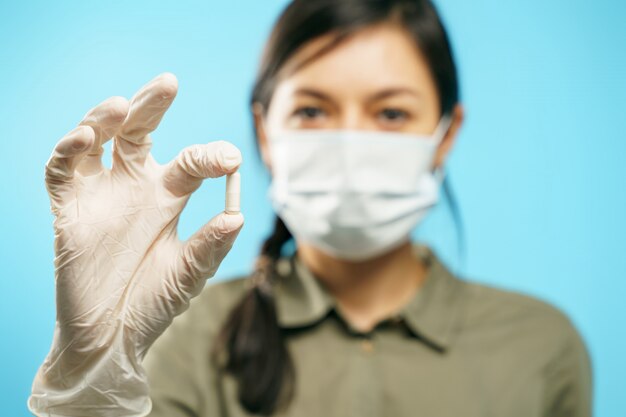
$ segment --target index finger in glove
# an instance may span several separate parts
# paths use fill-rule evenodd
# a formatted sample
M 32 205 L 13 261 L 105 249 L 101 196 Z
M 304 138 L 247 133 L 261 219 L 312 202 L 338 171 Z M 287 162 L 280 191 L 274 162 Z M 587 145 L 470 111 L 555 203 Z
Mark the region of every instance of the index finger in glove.
M 95 140 L 90 150 L 77 167 L 77 171 L 83 176 L 94 175 L 104 170 L 102 159 L 103 149 L 102 145 L 114 136 L 124 121 L 127 115 L 129 107 L 129 103 L 125 98 L 116 96 L 109 98 L 90 110 L 79 124 L 92 127 L 95 133 Z
M 119 133 L 120 137 L 127 141 L 137 144 L 143 143 L 147 134 L 155 130 L 176 96 L 178 88 L 178 82 L 175 76 L 170 73 L 163 73 L 152 80 L 140 89 L 131 99 L 128 115 Z
M 95 137 L 95 132 L 90 126 L 79 126 L 71 131 L 58 142 L 45 166 L 45 183 L 53 205 L 53 209 L 65 204 L 68 194 L 73 194 L 75 168 L 93 144 Z
M 157 128 L 165 113 L 169 108 L 177 94 L 178 82 L 175 76 L 170 73 L 164 73 L 155 78 L 139 90 L 130 100 L 128 114 L 114 140 L 113 147 L 113 170 L 117 171 L 117 167 L 134 175 L 144 165 L 152 146 L 152 140 L 149 134 Z
M 177 196 L 182 196 L 190 193 L 196 190 L 200 185 L 203 179 L 208 178 L 214 178 L 235 172 L 239 168 L 242 159 L 240 150 L 230 143 L 225 141 L 216 141 L 205 144 L 192 145 L 182 150 L 177 157 L 166 166 L 163 179 L 165 187 L 173 194 Z

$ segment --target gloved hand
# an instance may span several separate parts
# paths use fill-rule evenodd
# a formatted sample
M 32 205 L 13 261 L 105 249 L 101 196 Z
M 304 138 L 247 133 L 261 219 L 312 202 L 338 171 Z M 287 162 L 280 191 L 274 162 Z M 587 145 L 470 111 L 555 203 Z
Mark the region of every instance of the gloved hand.
M 192 192 L 199 187 L 203 179 L 217 177 L 236 171 L 241 163 L 240 151 L 229 143 L 221 141 L 187 147 L 170 163 L 160 166 L 150 155 L 152 141 L 149 135 L 157 126 L 176 95 L 178 82 L 173 75 L 165 73 L 148 83 L 129 101 L 120 97 L 110 98 L 88 112 L 80 125 L 59 141 L 46 165 L 45 176 L 54 216 L 57 321 L 51 350 L 35 377 L 28 406 L 37 416 L 145 416 L 151 408 L 146 378 L 141 363 L 146 351 L 177 315 L 187 309 L 191 298 L 199 294 L 207 278 L 212 276 L 231 247 L 243 223 L 242 214 L 218 214 L 185 242 L 179 240 L 176 229 L 179 217 Z M 113 137 L 112 169 L 105 168 L 101 161 L 102 143 Z

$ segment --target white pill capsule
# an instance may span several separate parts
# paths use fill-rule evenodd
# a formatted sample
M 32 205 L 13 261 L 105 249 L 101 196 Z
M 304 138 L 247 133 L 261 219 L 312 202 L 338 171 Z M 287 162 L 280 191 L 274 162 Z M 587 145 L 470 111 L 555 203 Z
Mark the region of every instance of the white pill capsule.
M 239 172 L 235 172 L 227 175 L 226 180 L 225 212 L 228 214 L 235 214 L 240 213 L 240 185 L 241 181 Z

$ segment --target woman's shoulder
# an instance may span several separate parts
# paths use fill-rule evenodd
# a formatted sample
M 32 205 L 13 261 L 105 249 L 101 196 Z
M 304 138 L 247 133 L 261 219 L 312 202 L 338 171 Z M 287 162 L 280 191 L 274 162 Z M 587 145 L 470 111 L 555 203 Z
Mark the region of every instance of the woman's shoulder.
M 568 321 L 569 319 L 565 312 L 554 304 L 546 299 L 542 297 L 518 290 L 509 289 L 497 285 L 480 282 L 472 280 L 464 279 L 466 294 L 470 301 L 469 307 L 478 314 L 487 314 L 496 312 L 499 314 L 491 318 L 496 319 L 505 315 L 531 317 L 553 320 L 559 322 Z
M 575 415 L 587 415 L 591 404 L 592 380 L 592 360 L 584 339 L 571 318 L 563 309 L 540 297 L 495 286 L 465 280 L 463 286 L 466 291 L 464 314 L 463 341 L 465 346 L 470 347 L 466 352 L 473 352 L 488 358 L 484 363 L 494 367 L 493 375 L 506 371 L 520 380 L 530 380 L 540 374 L 542 378 L 546 403 L 555 407 L 568 406 Z
M 480 283 L 475 281 L 464 280 L 464 286 L 466 293 L 466 305 L 464 311 L 464 328 L 483 331 L 487 334 L 493 332 L 512 339 L 533 339 L 539 341 L 546 348 L 551 347 L 557 351 L 564 349 L 573 344 L 585 347 L 580 333 L 570 316 L 562 308 L 542 297 L 516 290 L 507 289 L 491 284 Z

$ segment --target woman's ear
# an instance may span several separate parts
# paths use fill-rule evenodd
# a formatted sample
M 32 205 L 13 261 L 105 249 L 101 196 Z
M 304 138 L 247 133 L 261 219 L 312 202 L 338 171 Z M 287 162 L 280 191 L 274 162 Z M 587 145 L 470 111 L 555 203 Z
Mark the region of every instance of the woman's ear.
M 453 109 L 450 127 L 438 147 L 435 157 L 434 164 L 434 168 L 441 168 L 449 154 L 456 140 L 457 135 L 463 123 L 465 115 L 463 106 L 461 104 L 457 104 Z
M 252 111 L 254 119 L 255 132 L 257 138 L 262 159 L 267 169 L 271 172 L 271 161 L 266 129 L 264 121 L 264 111 L 263 106 L 259 103 L 254 103 L 252 106 Z

